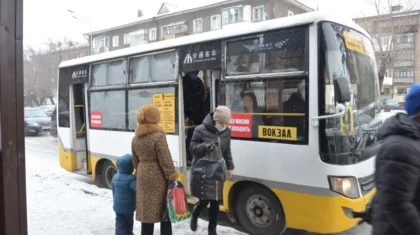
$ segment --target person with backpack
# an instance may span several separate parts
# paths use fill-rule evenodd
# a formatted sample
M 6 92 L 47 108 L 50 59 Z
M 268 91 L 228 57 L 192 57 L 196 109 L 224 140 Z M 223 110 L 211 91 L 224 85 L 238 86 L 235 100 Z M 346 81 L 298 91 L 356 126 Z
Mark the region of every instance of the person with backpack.
M 413 84 L 405 99 L 405 106 L 406 114 L 400 113 L 386 120 L 378 132 L 378 139 L 383 140 L 383 144 L 378 153 L 376 160 L 375 182 L 377 191 L 372 206 L 372 235 L 409 235 L 420 234 L 420 126 L 420 84 Z
M 220 178 L 228 179 L 232 179 L 232 171 L 234 168 L 232 157 L 230 144 L 231 142 L 231 132 L 228 126 L 231 119 L 231 110 L 225 106 L 218 106 L 214 111 L 206 116 L 202 124 L 195 129 L 191 142 L 189 150 L 193 156 L 192 171 L 193 173 L 198 162 L 208 154 L 214 151 L 220 151 L 221 154 L 226 164 L 223 163 L 223 176 Z M 209 214 L 208 235 L 217 235 L 216 229 L 219 210 L 219 204 L 223 194 L 223 182 L 204 180 L 201 177 L 201 173 L 197 177 L 192 174 L 191 189 L 193 195 L 199 198 L 199 202 L 194 206 L 190 223 L 190 227 L 192 231 L 196 231 L 197 227 L 198 217 L 202 211 L 210 204 Z M 221 168 L 216 170 L 220 172 Z
M 133 166 L 132 155 L 126 154 L 117 159 L 117 165 L 118 173 L 115 174 L 112 179 L 113 208 L 113 209 L 116 214 L 116 222 L 115 235 L 133 235 L 134 217 L 134 213 L 136 206 L 136 178 L 133 174 L 134 168 Z

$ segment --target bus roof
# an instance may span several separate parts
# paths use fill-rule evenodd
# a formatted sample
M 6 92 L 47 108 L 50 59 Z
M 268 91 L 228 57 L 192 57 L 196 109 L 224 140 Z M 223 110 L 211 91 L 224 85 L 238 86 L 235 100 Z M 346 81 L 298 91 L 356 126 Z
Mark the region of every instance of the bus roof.
M 181 46 L 234 37 L 244 35 L 263 32 L 281 28 L 285 28 L 319 22 L 322 21 L 332 21 L 352 28 L 362 33 L 370 39 L 371 39 L 368 33 L 362 28 L 356 24 L 336 17 L 327 15 L 319 12 L 310 12 L 289 17 L 285 17 L 249 24 L 243 24 L 236 26 L 234 30 L 229 28 L 196 34 L 173 39 L 160 41 L 148 44 L 143 44 L 138 46 L 92 55 L 71 60 L 64 61 L 60 63 L 59 68 L 69 67 L 84 64 L 97 62 L 127 56 L 161 50 L 180 47 Z

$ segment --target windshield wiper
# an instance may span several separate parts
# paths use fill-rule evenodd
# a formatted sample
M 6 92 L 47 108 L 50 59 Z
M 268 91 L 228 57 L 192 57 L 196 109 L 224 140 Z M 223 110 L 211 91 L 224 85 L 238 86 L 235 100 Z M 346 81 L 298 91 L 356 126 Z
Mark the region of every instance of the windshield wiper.
M 351 151 L 351 155 L 355 157 L 357 157 L 361 155 L 362 153 L 361 147 L 360 147 L 362 143 L 365 143 L 367 140 L 366 136 L 369 134 L 376 133 L 376 129 L 370 128 L 371 129 L 367 129 L 363 130 L 363 133 L 361 137 L 354 147 L 355 148 Z M 365 140 L 364 142 L 361 141 Z

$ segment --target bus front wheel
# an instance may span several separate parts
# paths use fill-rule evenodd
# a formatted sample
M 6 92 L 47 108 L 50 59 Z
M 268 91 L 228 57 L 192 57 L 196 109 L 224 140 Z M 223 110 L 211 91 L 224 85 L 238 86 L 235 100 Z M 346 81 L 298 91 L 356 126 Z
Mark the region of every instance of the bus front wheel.
M 112 180 L 113 176 L 117 173 L 117 170 L 113 163 L 110 161 L 106 161 L 102 164 L 100 172 L 99 185 L 102 188 L 107 188 L 111 189 L 112 187 Z
M 261 235 L 275 235 L 284 233 L 286 229 L 285 215 L 281 204 L 277 197 L 268 189 L 259 185 L 251 185 L 242 189 L 238 195 L 235 206 L 236 208 L 236 214 L 239 222 L 244 230 L 250 234 Z

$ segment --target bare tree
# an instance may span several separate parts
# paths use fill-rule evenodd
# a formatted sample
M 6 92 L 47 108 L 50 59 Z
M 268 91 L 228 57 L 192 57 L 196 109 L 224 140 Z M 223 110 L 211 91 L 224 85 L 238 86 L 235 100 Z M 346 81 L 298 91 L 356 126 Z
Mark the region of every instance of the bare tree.
M 46 104 L 49 100 L 50 104 L 55 104 L 54 99 L 57 92 L 58 70 L 59 65 L 62 61 L 79 57 L 79 56 L 88 55 L 89 51 L 89 47 L 85 45 L 81 45 L 68 39 L 63 39 L 65 40 L 55 42 L 50 40 L 45 44 L 45 48 L 35 50 L 29 47 L 25 50 L 24 63 L 25 98 L 26 105 L 35 106 Z
M 376 54 L 380 85 L 381 92 L 386 71 L 386 69 L 394 67 L 395 59 L 402 48 L 398 45 L 404 41 L 403 35 L 407 33 L 413 32 L 413 27 L 417 27 L 413 23 L 417 21 L 416 16 L 410 13 L 417 8 L 420 1 L 418 0 L 366 0 L 366 2 L 373 6 L 376 14 L 373 16 L 356 19 L 356 22 L 368 31 L 374 41 Z

